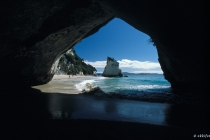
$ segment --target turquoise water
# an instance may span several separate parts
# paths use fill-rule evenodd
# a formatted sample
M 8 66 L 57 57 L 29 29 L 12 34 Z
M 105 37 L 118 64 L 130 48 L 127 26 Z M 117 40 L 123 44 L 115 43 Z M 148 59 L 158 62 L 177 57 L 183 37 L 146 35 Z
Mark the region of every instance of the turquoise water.
M 114 77 L 110 78 L 106 77 L 101 77 L 99 76 L 94 78 L 90 80 L 86 80 L 78 84 L 77 87 L 79 89 L 84 88 L 82 87 L 86 84 L 84 83 L 91 83 L 92 85 L 100 87 L 103 91 L 108 92 L 113 92 L 123 94 L 134 94 L 136 95 L 144 93 L 169 93 L 171 92 L 170 83 L 166 80 L 165 80 L 163 75 L 161 74 L 131 74 L 133 75 L 128 75 L 128 77 Z

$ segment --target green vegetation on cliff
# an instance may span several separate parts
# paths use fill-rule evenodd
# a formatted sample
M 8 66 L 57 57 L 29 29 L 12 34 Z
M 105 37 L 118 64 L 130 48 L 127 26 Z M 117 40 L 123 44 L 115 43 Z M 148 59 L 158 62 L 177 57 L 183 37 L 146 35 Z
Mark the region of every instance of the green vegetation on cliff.
M 69 75 L 74 75 L 79 74 L 90 75 L 95 74 L 93 73 L 97 71 L 96 68 L 91 65 L 85 63 L 83 59 L 78 56 L 73 48 L 72 49 L 63 54 L 60 59 L 57 67 L 59 70 L 60 71 Z

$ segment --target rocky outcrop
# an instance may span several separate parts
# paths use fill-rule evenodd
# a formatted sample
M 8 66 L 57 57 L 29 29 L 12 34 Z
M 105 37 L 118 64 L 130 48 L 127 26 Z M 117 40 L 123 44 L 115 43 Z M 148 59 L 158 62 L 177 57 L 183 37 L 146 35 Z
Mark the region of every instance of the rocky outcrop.
M 94 67 L 90 65 L 85 63 L 84 60 L 77 55 L 75 50 L 74 49 L 74 48 L 71 49 L 67 51 L 67 52 L 63 54 L 59 60 L 59 63 L 57 65 L 57 69 L 56 74 L 65 73 L 69 75 L 78 75 L 76 74 L 83 75 L 92 75 L 97 71 Z
M 104 69 L 102 76 L 107 77 L 111 77 L 122 76 L 122 73 L 120 69 L 119 68 L 119 63 L 113 58 L 107 57 L 107 63 Z
M 153 0 L 131 0 L 133 1 L 126 0 L 122 1 L 116 0 L 67 0 L 51 1 L 47 0 L 37 1 L 31 1 L 23 0 L 19 1 L 11 0 L 10 1 L 2 0 L 0 4 L 0 67 L 1 79 L 5 79 L 5 83 L 27 85 L 34 85 L 47 83 L 51 80 L 55 72 L 55 62 L 62 54 L 84 38 L 93 34 L 97 31 L 114 17 L 119 17 L 137 29 L 149 35 L 156 45 L 160 64 L 166 78 L 171 84 L 174 89 L 179 90 L 185 89 L 189 91 L 193 91 L 207 88 L 208 72 L 209 74 L 208 64 L 207 49 L 206 44 L 207 40 L 205 35 L 206 31 L 205 27 L 206 21 L 205 5 L 204 1 L 192 0 L 179 1 Z

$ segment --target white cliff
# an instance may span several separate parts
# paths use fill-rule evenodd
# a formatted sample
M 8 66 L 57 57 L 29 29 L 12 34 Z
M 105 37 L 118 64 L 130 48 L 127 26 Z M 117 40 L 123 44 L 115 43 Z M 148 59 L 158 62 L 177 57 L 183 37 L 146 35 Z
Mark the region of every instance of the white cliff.
M 122 75 L 122 73 L 120 69 L 119 68 L 119 63 L 115 60 L 114 59 L 114 58 L 107 57 L 107 64 L 106 65 L 103 73 L 102 76 L 107 77 L 123 76 Z

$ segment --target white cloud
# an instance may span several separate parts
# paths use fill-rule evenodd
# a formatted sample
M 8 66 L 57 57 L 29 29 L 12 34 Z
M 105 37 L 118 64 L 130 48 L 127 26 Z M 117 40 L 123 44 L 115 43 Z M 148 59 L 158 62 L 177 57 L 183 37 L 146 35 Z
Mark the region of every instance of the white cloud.
M 160 64 L 157 62 L 143 61 L 133 60 L 124 59 L 117 61 L 119 62 L 119 66 L 120 68 L 123 72 L 140 73 L 163 73 L 161 69 Z M 93 66 L 99 71 L 102 72 L 106 64 L 106 61 L 100 61 L 90 62 L 87 60 L 84 61 L 84 62 Z
M 118 61 L 120 66 L 120 68 L 129 68 L 144 69 L 153 69 L 160 68 L 160 64 L 156 62 L 145 61 L 143 62 L 135 60 L 121 59 L 123 60 Z
M 160 68 L 160 70 L 145 70 L 133 71 L 129 71 L 132 73 L 154 73 L 163 74 L 163 72 Z
M 89 64 L 96 68 L 104 68 L 106 65 L 106 61 L 100 61 L 90 62 L 87 60 L 83 61 L 87 64 Z

